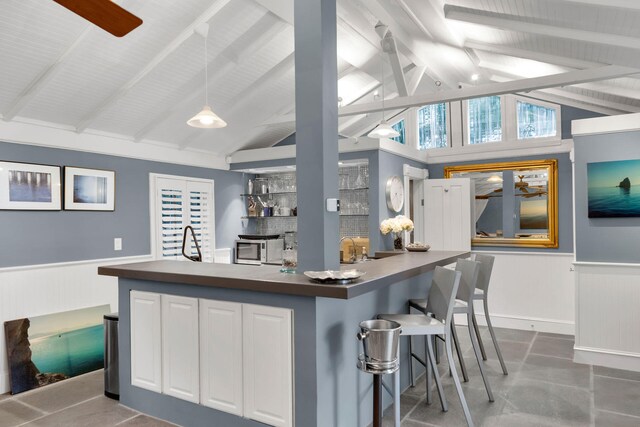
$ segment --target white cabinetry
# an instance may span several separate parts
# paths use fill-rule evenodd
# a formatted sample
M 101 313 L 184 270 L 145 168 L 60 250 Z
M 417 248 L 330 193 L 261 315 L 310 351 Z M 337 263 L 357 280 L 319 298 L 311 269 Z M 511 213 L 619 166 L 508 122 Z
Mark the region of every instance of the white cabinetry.
M 131 291 L 131 383 L 136 386 L 279 427 L 293 426 L 293 341 L 292 309 L 218 301 L 136 291 Z
M 469 179 L 459 178 L 455 179 L 430 179 L 425 181 L 425 230 L 426 240 L 434 250 L 463 250 L 467 251 L 471 249 L 472 232 L 475 232 L 475 226 L 472 227 L 472 200 L 473 196 Z
M 161 299 L 159 294 L 136 291 L 130 292 L 131 338 L 131 385 L 157 392 L 162 392 L 161 321 Z
M 242 304 L 228 302 L 200 299 L 200 315 L 201 404 L 213 408 L 241 416 L 243 415 L 243 403 L 242 324 Z
M 245 304 L 243 308 L 244 390 L 244 413 L 245 417 L 276 426 L 291 426 L 293 413 L 292 342 L 291 310 L 271 307 Z
M 195 403 L 199 403 L 199 354 L 198 313 L 198 299 L 163 294 L 161 298 L 162 302 L 162 350 L 163 382 L 162 393 Z

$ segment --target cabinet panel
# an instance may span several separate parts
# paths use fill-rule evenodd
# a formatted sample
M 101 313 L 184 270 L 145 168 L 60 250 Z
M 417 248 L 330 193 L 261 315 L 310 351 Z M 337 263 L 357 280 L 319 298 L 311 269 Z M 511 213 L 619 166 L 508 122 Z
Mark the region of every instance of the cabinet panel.
M 163 382 L 162 393 L 199 404 L 199 343 L 198 310 L 198 299 L 168 295 L 162 295 L 162 354 Z
M 130 291 L 131 338 L 131 385 L 157 392 L 162 392 L 162 367 L 161 362 L 162 358 L 161 341 L 161 299 L 159 294 L 136 291 Z
M 291 426 L 293 422 L 293 381 L 292 336 L 292 311 L 288 309 L 243 304 L 243 348 L 244 370 L 244 411 L 245 417 L 276 426 Z
M 200 299 L 200 369 L 201 391 L 201 404 L 213 408 L 241 416 L 243 415 L 242 348 L 242 304 Z
M 457 178 L 459 179 L 431 179 L 425 181 L 425 233 L 427 242 L 434 250 L 471 250 L 472 229 L 475 233 L 475 226 L 472 228 L 472 208 L 471 204 L 472 194 L 469 179 Z

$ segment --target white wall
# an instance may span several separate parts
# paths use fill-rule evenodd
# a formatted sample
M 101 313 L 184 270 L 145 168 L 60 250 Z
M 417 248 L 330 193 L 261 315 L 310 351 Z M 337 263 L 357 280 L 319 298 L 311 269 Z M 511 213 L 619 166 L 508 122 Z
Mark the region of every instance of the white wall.
M 573 253 L 568 253 L 498 252 L 482 251 L 483 254 L 490 254 L 496 257 L 489 290 L 489 308 L 493 327 L 500 327 L 574 335 L 575 305 L 573 261 Z M 481 302 L 476 305 L 478 324 L 485 324 Z M 460 324 L 465 324 L 464 318 L 455 319 Z
M 149 256 L 118 258 L 80 262 L 54 264 L 0 269 L 0 323 L 10 320 L 47 314 L 106 304 L 110 304 L 113 312 L 118 310 L 117 278 L 97 275 L 98 266 L 151 260 Z M 0 393 L 9 392 L 9 380 L 4 331 L 3 326 L 0 330 Z

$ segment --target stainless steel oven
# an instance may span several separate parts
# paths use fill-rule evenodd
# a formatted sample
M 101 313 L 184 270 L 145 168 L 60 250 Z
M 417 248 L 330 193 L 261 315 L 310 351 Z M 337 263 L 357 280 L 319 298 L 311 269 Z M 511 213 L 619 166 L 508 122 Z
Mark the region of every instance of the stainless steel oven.
M 283 239 L 258 240 L 248 239 L 238 239 L 235 244 L 235 263 L 240 264 L 260 265 L 263 264 L 281 264 L 284 245 Z

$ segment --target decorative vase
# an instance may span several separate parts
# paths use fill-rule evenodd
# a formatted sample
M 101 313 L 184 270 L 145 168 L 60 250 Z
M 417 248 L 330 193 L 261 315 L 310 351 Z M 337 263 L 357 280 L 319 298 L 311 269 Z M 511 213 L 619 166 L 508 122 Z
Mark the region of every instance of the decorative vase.
M 395 233 L 394 244 L 394 249 L 397 250 L 403 250 L 403 242 L 402 240 L 401 233 Z

